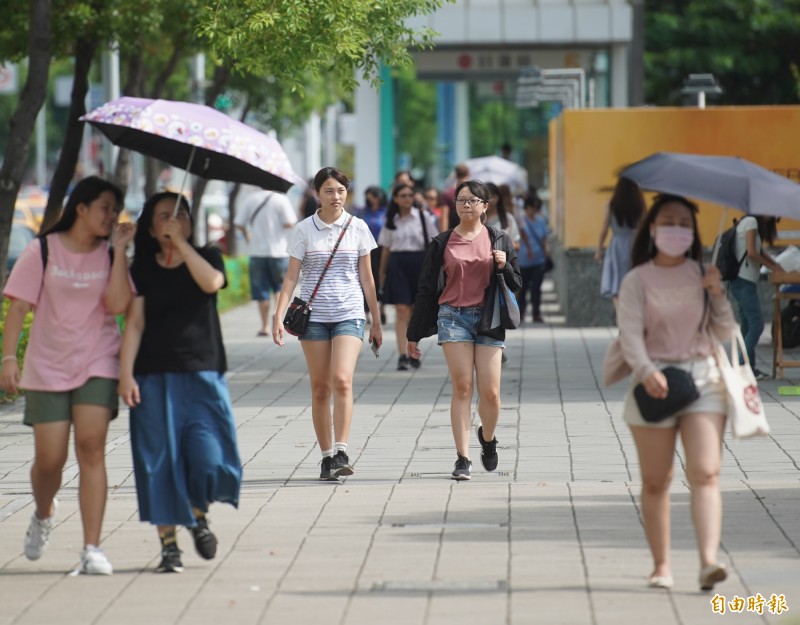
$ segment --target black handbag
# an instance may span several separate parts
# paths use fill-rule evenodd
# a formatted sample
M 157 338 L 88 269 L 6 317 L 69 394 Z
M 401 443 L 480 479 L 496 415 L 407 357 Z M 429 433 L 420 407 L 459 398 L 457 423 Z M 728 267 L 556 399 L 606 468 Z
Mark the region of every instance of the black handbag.
M 481 317 L 478 326 L 478 331 L 484 333 L 500 328 L 505 329 L 515 329 L 520 326 L 521 319 L 519 305 L 513 292 L 508 288 L 502 272 L 497 268 L 496 261 L 494 265 L 495 273 L 495 280 L 491 281 L 486 294 Z
M 305 333 L 309 321 L 312 308 L 311 304 L 329 267 L 346 231 L 354 217 L 351 215 L 344 225 L 336 243 L 307 302 L 296 296 L 288 307 L 283 320 L 283 325 L 286 332 L 295 336 L 301 336 Z
M 666 398 L 655 398 L 649 395 L 641 382 L 636 385 L 633 392 L 636 403 L 644 420 L 653 423 L 661 421 L 677 413 L 699 398 L 700 394 L 690 372 L 677 367 L 667 366 L 661 370 L 667 379 L 668 393 Z

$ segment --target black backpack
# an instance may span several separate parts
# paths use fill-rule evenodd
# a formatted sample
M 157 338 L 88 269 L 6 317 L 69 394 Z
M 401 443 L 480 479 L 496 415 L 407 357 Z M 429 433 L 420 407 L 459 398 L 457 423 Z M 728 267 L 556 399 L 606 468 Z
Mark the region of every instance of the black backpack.
M 738 221 L 734 220 L 734 225 L 722 233 L 718 238 L 714 246 L 718 248 L 716 260 L 716 265 L 720 272 L 722 281 L 730 281 L 735 279 L 739 274 L 740 268 L 747 255 L 746 250 L 740 259 L 736 257 L 736 229 Z

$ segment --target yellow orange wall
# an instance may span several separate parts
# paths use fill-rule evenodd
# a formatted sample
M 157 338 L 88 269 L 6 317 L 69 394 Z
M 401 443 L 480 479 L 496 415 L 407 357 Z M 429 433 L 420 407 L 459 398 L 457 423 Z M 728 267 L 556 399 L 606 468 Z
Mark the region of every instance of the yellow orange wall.
M 566 110 L 550 124 L 550 152 L 551 222 L 564 248 L 592 248 L 596 246 L 606 206 L 618 172 L 622 167 L 659 151 L 682 152 L 701 154 L 739 156 L 800 182 L 800 106 L 772 107 L 668 108 Z M 700 203 L 699 223 L 704 244 L 710 247 L 719 229 L 723 207 L 708 203 Z M 785 234 L 778 244 L 800 243 L 800 221 L 782 219 L 778 229 Z M 733 217 L 741 217 L 741 212 L 730 209 L 726 221 L 728 226 Z

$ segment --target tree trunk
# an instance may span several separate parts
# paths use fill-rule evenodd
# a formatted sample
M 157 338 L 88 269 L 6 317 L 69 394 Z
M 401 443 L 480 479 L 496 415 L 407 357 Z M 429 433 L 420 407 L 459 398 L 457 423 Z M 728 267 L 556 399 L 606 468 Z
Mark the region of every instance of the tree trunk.
M 127 79 L 122 91 L 124 96 L 140 97 L 141 92 L 140 88 L 143 75 L 143 70 L 144 66 L 141 54 L 132 54 L 129 60 L 128 65 Z M 122 190 L 123 196 L 127 195 L 127 190 L 130 180 L 130 150 L 120 147 L 112 181 Z
M 88 76 L 97 46 L 94 41 L 79 39 L 75 44 L 74 65 L 74 79 L 71 97 L 71 102 L 64 142 L 59 157 L 58 163 L 51 183 L 50 192 L 42 226 L 43 231 L 55 224 L 59 219 L 65 197 L 71 181 L 74 175 L 80 152 L 83 135 L 83 123 L 78 118 L 86 113 L 85 101 L 89 87 Z
M 0 174 L 0 284 L 5 284 L 6 264 L 11 226 L 16 200 L 24 174 L 30 148 L 30 139 L 33 133 L 36 118 L 46 98 L 51 51 L 51 0 L 31 0 L 30 5 L 28 75 L 18 103 L 10 121 L 10 133 Z
M 236 202 L 241 189 L 241 184 L 236 183 L 230 193 L 228 200 L 228 207 L 229 211 L 227 228 L 227 254 L 231 257 L 237 256 L 237 242 L 236 229 L 234 224 L 236 212 Z M 250 109 L 251 99 L 247 95 L 239 120 L 243 123 L 245 121 Z

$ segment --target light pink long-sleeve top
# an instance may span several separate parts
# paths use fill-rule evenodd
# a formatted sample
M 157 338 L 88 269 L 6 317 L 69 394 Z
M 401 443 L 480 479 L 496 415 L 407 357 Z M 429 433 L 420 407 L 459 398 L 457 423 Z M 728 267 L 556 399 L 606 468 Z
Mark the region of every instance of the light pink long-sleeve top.
M 688 259 L 679 265 L 672 267 L 656 266 L 652 261 L 631 270 L 624 278 L 620 288 L 617 313 L 623 357 L 638 380 L 643 380 L 660 368 L 653 361 L 679 362 L 707 356 L 715 353 L 708 332 L 723 341 L 727 340 L 736 322 L 729 302 L 725 294 L 708 297 L 708 331 L 701 331 L 701 319 L 704 313 L 704 300 L 701 269 L 697 262 Z

